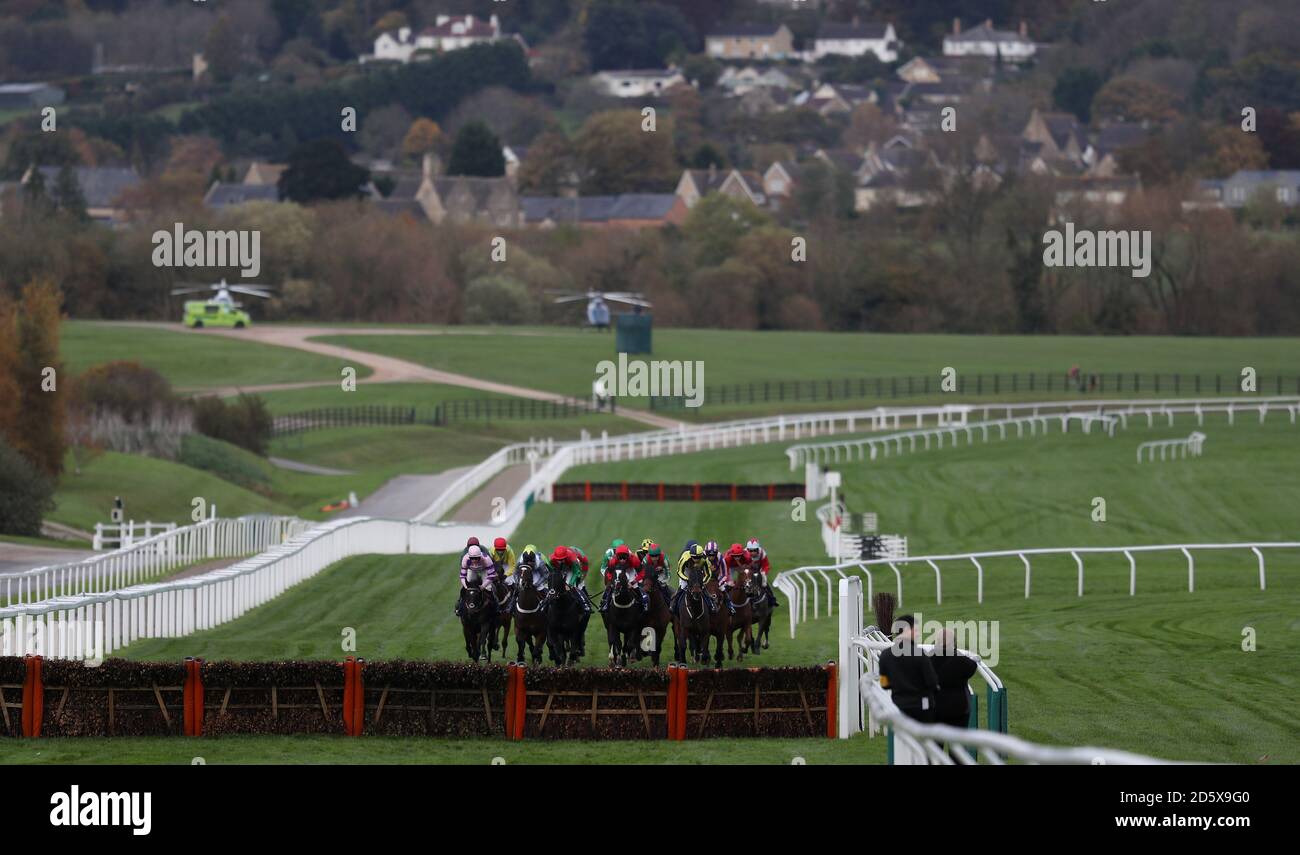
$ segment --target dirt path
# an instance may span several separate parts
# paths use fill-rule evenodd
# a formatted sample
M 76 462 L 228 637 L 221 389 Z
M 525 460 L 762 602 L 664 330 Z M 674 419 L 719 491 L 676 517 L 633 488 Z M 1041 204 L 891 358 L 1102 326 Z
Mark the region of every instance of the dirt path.
M 496 506 L 505 507 L 493 501 L 498 498 L 508 501 L 530 478 L 531 467 L 527 463 L 506 467 L 474 494 L 452 513 L 445 518 L 450 521 L 461 522 L 485 523 L 490 522 Z
M 447 470 L 435 475 L 403 475 L 392 478 L 371 494 L 363 498 L 357 508 L 343 511 L 338 516 L 368 516 L 389 519 L 410 519 L 423 511 L 449 486 L 473 467 L 465 466 Z
M 99 554 L 90 550 L 61 549 L 39 546 L 0 542 L 0 575 L 18 573 L 38 567 L 49 566 L 81 561 Z
M 374 372 L 363 381 L 369 383 L 439 383 L 541 401 L 564 401 L 566 396 L 436 369 L 398 358 L 312 340 L 317 337 L 368 335 L 490 335 L 486 332 L 470 331 L 459 333 L 443 331 L 317 326 L 272 326 L 256 325 L 247 329 L 209 329 L 196 334 L 215 335 L 245 341 L 297 349 L 368 367 Z M 238 387 L 221 387 L 204 390 L 222 396 L 246 392 L 270 391 L 331 385 L 338 381 L 309 382 Z M 638 410 L 624 409 L 618 413 L 623 417 L 657 428 L 678 428 L 682 423 L 677 420 Z M 133 325 L 184 331 L 180 324 L 147 324 L 133 321 Z

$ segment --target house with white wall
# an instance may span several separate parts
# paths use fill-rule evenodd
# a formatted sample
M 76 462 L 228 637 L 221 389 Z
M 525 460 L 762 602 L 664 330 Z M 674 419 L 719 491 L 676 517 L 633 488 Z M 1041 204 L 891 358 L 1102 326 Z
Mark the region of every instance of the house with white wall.
M 873 52 L 881 62 L 889 63 L 897 60 L 900 43 L 892 23 L 841 23 L 827 22 L 822 25 L 814 39 L 813 60 L 833 55 L 856 57 Z

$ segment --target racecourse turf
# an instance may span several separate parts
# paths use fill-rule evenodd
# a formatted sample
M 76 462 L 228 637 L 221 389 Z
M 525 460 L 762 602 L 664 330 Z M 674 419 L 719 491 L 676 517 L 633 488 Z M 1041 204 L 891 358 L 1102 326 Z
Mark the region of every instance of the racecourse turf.
M 1063 376 L 1075 364 L 1085 373 L 1200 374 L 1239 378 L 1243 367 L 1253 367 L 1259 375 L 1295 375 L 1300 361 L 1300 338 L 1255 339 L 1163 337 L 923 335 L 681 329 L 655 329 L 652 355 L 631 357 L 638 359 L 702 361 L 704 385 L 761 383 L 765 381 L 834 380 L 898 376 L 933 377 L 936 385 L 944 367 L 952 367 L 960 375 L 1039 372 Z M 589 394 L 599 361 L 618 359 L 612 334 L 540 326 L 536 328 L 497 328 L 491 333 L 510 347 L 467 347 L 465 338 L 453 335 L 350 335 L 327 337 L 318 340 L 397 357 L 432 367 L 529 387 L 582 396 Z M 804 405 L 787 400 L 735 405 L 709 404 L 705 418 L 738 415 L 748 412 L 790 412 Z M 644 399 L 622 398 L 624 406 L 644 407 Z
M 1075 564 L 1068 556 L 1034 559 L 1031 597 L 1024 598 L 1024 570 L 1018 558 L 985 560 L 984 603 L 977 603 L 975 567 L 967 561 L 943 562 L 943 602 L 937 603 L 933 571 L 924 566 L 903 570 L 903 610 L 930 620 L 996 620 L 999 644 L 994 669 L 1009 688 L 1011 733 L 1047 744 L 1106 746 L 1173 759 L 1252 763 L 1300 763 L 1300 728 L 1287 705 L 1300 691 L 1300 549 L 1267 552 L 1268 588 L 1260 592 L 1252 553 L 1196 553 L 1196 591 L 1188 593 L 1186 561 L 1181 555 L 1139 556 L 1136 597 L 1128 596 L 1128 564 L 1122 556 L 1086 558 L 1085 596 L 1077 597 Z M 1132 460 L 1138 441 L 1188 433 L 1186 419 L 1173 429 L 1134 427 L 1115 436 L 1071 434 L 925 452 L 842 466 L 850 509 L 877 511 L 882 531 L 908 535 L 913 555 L 1000 548 L 1295 539 L 1300 429 L 1275 413 L 1265 425 L 1239 417 L 1236 427 L 1208 418 L 1204 458 L 1139 465 Z M 457 578 L 451 556 L 360 556 L 340 563 L 238 621 L 188 638 L 136 642 L 124 654 L 134 658 L 163 659 L 194 655 L 211 659 L 340 658 L 344 627 L 356 630 L 357 653 L 368 658 L 461 658 L 465 654 L 452 607 Z M 538 504 L 511 542 L 582 545 L 594 558 L 610 537 L 654 537 L 672 548 L 689 536 L 729 541 L 760 535 L 778 568 L 823 561 L 816 522 L 785 502 Z M 411 740 L 404 760 L 483 762 L 487 751 L 524 762 L 683 761 L 790 762 L 778 755 L 797 749 L 811 762 L 878 762 L 884 741 L 862 737 L 837 752 L 817 753 L 821 740 L 800 741 L 792 748 L 757 742 L 677 748 L 629 743 L 519 748 L 506 743 Z M 574 469 L 574 478 L 761 481 L 790 479 L 779 444 Z M 376 739 L 373 757 L 338 740 L 215 740 L 216 756 L 242 762 L 378 760 L 401 752 Z M 826 618 L 823 588 L 819 618 L 799 625 L 796 639 L 789 638 L 788 609 L 778 610 L 770 649 L 745 664 L 810 664 L 836 656 L 836 621 Z M 118 755 L 117 742 L 46 742 L 51 757 L 182 763 L 193 749 L 133 742 Z M 599 621 L 592 621 L 586 664 L 602 659 Z M 872 574 L 876 590 L 896 590 L 888 569 Z M 1093 497 L 1107 498 L 1107 521 L 1092 521 Z
M 66 321 L 61 328 L 61 353 L 65 370 L 75 374 L 95 365 L 121 360 L 135 362 L 158 371 L 177 389 L 198 390 L 221 387 L 314 382 L 338 383 L 346 361 L 288 348 L 222 337 L 205 330 L 186 330 L 84 321 Z M 355 365 L 358 379 L 370 375 L 370 369 Z

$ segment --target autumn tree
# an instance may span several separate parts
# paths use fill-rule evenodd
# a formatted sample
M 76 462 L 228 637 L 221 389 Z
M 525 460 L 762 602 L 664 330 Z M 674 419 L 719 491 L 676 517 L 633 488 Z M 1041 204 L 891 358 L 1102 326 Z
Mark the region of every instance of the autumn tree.
M 631 109 L 596 113 L 585 122 L 576 139 L 577 156 L 582 167 L 582 193 L 587 194 L 613 194 L 631 192 L 664 192 L 671 189 L 678 173 L 673 153 L 673 122 L 669 117 L 659 116 L 654 131 L 644 130 L 642 114 Z
M 66 448 L 64 395 L 59 347 L 62 296 L 51 280 L 32 282 L 23 289 L 21 301 L 15 310 L 7 311 L 5 336 L 13 339 L 12 349 L 3 357 L 9 361 L 8 374 L 12 380 L 0 383 L 16 389 L 17 414 L 5 417 L 10 423 L 4 439 L 45 475 L 56 478 L 61 472 Z
M 417 160 L 427 153 L 435 151 L 441 144 L 443 137 L 442 131 L 438 123 L 428 118 L 420 117 L 412 122 L 403 139 L 401 147 L 402 156 L 409 159 Z

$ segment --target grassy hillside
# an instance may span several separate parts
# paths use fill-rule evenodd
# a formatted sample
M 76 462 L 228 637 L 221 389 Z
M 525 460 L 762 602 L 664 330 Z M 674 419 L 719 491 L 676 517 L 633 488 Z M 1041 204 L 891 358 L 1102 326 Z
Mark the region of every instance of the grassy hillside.
M 94 365 L 117 360 L 132 360 L 159 371 L 178 389 L 202 389 L 226 386 L 308 382 L 338 382 L 344 361 L 291 349 L 225 338 L 200 330 L 173 331 L 165 329 L 84 321 L 67 321 L 62 326 L 61 352 L 67 371 L 78 373 Z M 369 376 L 370 370 L 356 365 L 359 377 Z
M 937 379 L 943 367 L 953 366 L 959 374 L 1027 372 L 1065 372 L 1076 363 L 1085 372 L 1198 373 L 1238 376 L 1243 366 L 1253 366 L 1260 374 L 1295 373 L 1300 365 L 1300 340 L 1157 337 L 911 335 L 667 329 L 654 331 L 654 360 L 703 360 L 705 385 L 770 381 L 930 375 Z M 402 358 L 437 368 L 568 394 L 588 394 L 599 361 L 616 358 L 613 335 L 545 328 L 498 331 L 499 340 L 511 341 L 511 347 L 468 347 L 465 338 L 451 335 L 368 336 L 351 334 L 321 340 Z M 643 406 L 643 402 L 626 398 L 626 406 Z M 732 409 L 772 409 L 760 405 Z

